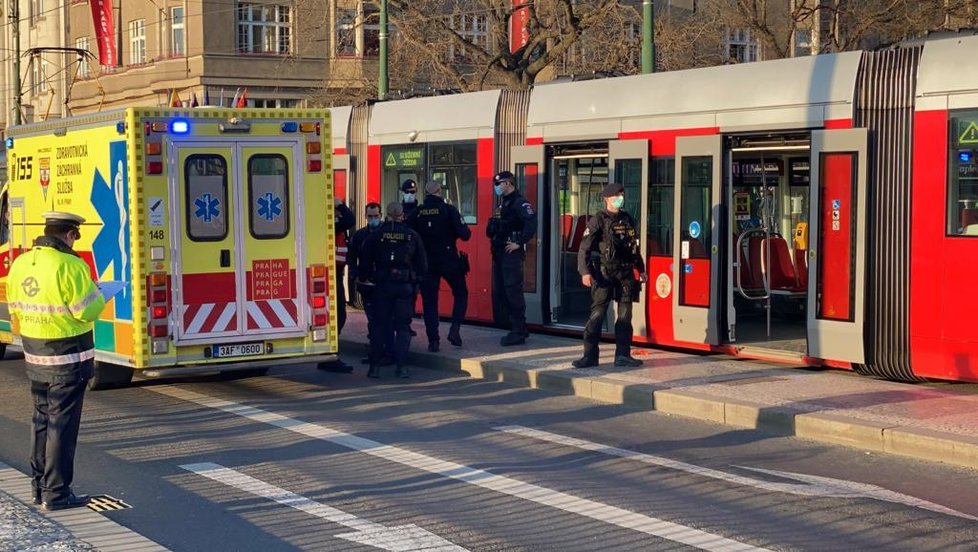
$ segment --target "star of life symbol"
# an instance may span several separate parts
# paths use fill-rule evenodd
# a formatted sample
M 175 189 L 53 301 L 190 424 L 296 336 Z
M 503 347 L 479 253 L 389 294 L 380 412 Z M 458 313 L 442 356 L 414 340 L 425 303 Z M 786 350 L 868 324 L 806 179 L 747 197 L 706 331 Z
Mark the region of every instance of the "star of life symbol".
M 195 209 L 194 216 L 202 220 L 206 223 L 211 223 L 214 218 L 220 216 L 220 201 L 209 193 L 205 193 L 200 197 L 194 200 Z
M 37 281 L 34 277 L 27 277 L 22 281 L 21 285 L 25 294 L 29 297 L 35 297 L 39 291 L 39 285 Z
M 281 206 L 282 202 L 281 198 L 272 194 L 270 191 L 261 196 L 257 199 L 258 207 L 258 215 L 270 222 L 282 214 Z

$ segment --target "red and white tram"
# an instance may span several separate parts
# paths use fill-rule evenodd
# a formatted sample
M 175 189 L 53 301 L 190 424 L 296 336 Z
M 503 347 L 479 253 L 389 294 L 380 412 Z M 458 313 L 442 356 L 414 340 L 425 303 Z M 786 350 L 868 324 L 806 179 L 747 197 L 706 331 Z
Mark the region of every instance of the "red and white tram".
M 399 183 L 407 177 L 442 180 L 446 193 L 473 228 L 474 240 L 461 245 L 471 257 L 469 318 L 494 321 L 488 246 L 482 236 L 496 205 L 490 179 L 497 170 L 513 170 L 521 190 L 539 209 L 539 238 L 528 247 L 525 285 L 529 322 L 555 330 L 581 330 L 588 314 L 589 293 L 576 274 L 576 256 L 586 221 L 598 209 L 600 188 L 612 179 L 626 186 L 626 209 L 640 221 L 650 280 L 635 311 L 635 342 L 806 364 L 850 368 L 865 374 L 910 381 L 925 378 L 978 381 L 978 287 L 972 281 L 978 267 L 978 36 L 955 35 L 873 52 L 855 52 L 592 81 L 539 85 L 529 92 L 495 91 L 414 99 L 333 110 L 336 191 L 359 210 L 365 201 L 397 201 Z M 451 306 L 446 288 L 442 314 Z

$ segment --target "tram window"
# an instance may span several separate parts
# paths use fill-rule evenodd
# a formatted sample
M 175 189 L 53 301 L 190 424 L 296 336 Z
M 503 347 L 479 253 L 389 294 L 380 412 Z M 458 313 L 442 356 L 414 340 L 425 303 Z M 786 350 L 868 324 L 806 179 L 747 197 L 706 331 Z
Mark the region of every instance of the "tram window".
M 641 218 L 645 215 L 640 212 L 642 179 L 642 159 L 623 159 L 615 161 L 615 172 L 618 182 L 623 185 L 625 194 L 625 201 L 623 209 L 634 216 L 637 224 L 641 225 Z
M 971 236 L 978 236 L 978 110 L 953 112 L 950 122 L 950 147 L 948 179 L 949 183 L 947 214 L 947 231 L 948 235 Z
M 424 144 L 417 145 L 408 145 L 384 146 L 381 150 L 382 174 L 380 203 L 385 206 L 391 202 L 401 202 L 402 198 L 400 188 L 402 181 L 412 179 L 419 183 L 419 194 L 423 196 L 426 153 Z
M 539 165 L 535 163 L 517 164 L 515 173 L 517 186 L 530 204 L 539 207 L 540 177 Z M 538 237 L 533 237 L 526 245 L 526 253 L 524 267 L 524 291 L 528 293 L 536 293 L 537 289 L 536 280 L 537 282 L 538 262 L 537 256 Z
M 280 239 L 288 236 L 290 227 L 289 207 L 288 164 L 284 156 L 276 154 L 262 154 L 252 156 L 248 162 L 248 186 L 250 209 L 249 226 L 251 235 L 257 239 Z
M 475 142 L 448 144 L 433 144 L 429 146 L 428 156 L 430 169 L 430 178 L 442 183 L 444 199 L 458 208 L 466 223 L 471 224 L 477 224 L 477 151 Z
M 675 158 L 654 158 L 651 165 L 650 180 L 649 223 L 647 240 L 647 255 L 671 257 L 673 252 L 674 205 L 675 190 L 674 186 L 675 176 Z
M 227 213 L 228 209 L 228 194 L 227 163 L 224 157 L 216 154 L 193 154 L 186 159 L 184 166 L 187 236 L 194 241 L 222 241 L 227 237 L 228 231 Z
M 689 242 L 688 258 L 692 259 L 701 258 L 710 259 L 709 249 L 712 239 L 712 212 L 713 158 L 708 156 L 686 157 L 682 159 L 683 188 L 683 196 L 680 225 L 682 241 Z

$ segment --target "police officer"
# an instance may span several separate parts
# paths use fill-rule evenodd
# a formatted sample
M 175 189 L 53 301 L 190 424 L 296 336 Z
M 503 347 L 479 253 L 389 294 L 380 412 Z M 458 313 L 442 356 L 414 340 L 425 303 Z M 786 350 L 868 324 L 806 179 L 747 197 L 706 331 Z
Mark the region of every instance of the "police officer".
M 356 224 L 355 214 L 339 199 L 335 197 L 334 202 L 335 265 L 335 276 L 337 295 L 336 307 L 338 332 L 341 332 L 345 324 L 347 316 L 346 309 L 345 272 L 348 250 L 347 234 Z M 352 372 L 353 367 L 343 361 L 338 356 L 334 362 L 320 363 L 318 369 L 331 372 L 346 373 Z
M 465 274 L 457 247 L 457 240 L 469 241 L 471 232 L 457 208 L 446 203 L 442 197 L 442 184 L 433 180 L 425 185 L 425 198 L 423 203 L 407 220 L 407 225 L 421 236 L 428 259 L 428 271 L 420 286 L 429 352 L 438 352 L 440 345 L 438 305 L 440 281 L 443 277 L 453 293 L 452 323 L 447 338 L 454 346 L 461 346 L 460 326 L 465 317 L 468 298 Z
M 400 203 L 392 202 L 386 207 L 389 221 L 367 239 L 358 262 L 359 279 L 376 285 L 369 318 L 370 362 L 368 377 L 379 378 L 380 364 L 390 332 L 394 334 L 394 354 L 397 376 L 403 378 L 410 377 L 405 365 L 411 338 L 408 328 L 412 313 L 416 287 L 427 271 L 427 263 L 424 246 L 419 235 L 404 224 L 403 208 Z
M 417 193 L 418 186 L 415 180 L 411 179 L 406 179 L 401 183 L 402 201 L 401 203 L 403 208 L 405 221 L 407 220 L 418 206 Z
M 632 367 L 641 366 L 643 362 L 630 356 L 630 347 L 633 334 L 632 319 L 632 302 L 638 299 L 642 282 L 647 280 L 644 262 L 640 251 L 635 219 L 622 209 L 624 202 L 624 187 L 618 183 L 609 183 L 601 190 L 605 207 L 589 220 L 578 253 L 578 268 L 584 286 L 591 288 L 592 300 L 590 316 L 584 331 L 584 354 L 582 358 L 573 362 L 573 366 L 580 368 L 598 365 L 598 344 L 608 305 L 613 299 L 617 306 L 617 318 L 615 326 L 616 351 L 614 365 L 620 367 Z
M 523 344 L 529 335 L 526 324 L 525 313 L 526 308 L 523 293 L 523 275 L 526 245 L 534 236 L 537 224 L 535 212 L 530 204 L 515 187 L 515 176 L 510 171 L 502 171 L 495 175 L 493 180 L 495 194 L 502 197 L 501 205 L 495 216 L 490 219 L 486 231 L 487 236 L 491 241 L 491 248 L 493 259 L 493 282 L 494 304 L 503 303 L 509 315 L 511 325 L 509 333 L 501 339 L 501 345 L 505 346 Z
M 66 212 L 44 212 L 44 235 L 36 239 L 32 249 L 16 258 L 8 274 L 7 297 L 12 315 L 17 319 L 33 401 L 31 470 L 34 502 L 46 510 L 59 510 L 88 504 L 88 497 L 72 493 L 74 461 L 86 383 L 93 375 L 95 354 L 93 324 L 105 306 L 105 299 L 91 276 L 89 267 L 71 247 L 80 237 L 80 225 L 86 221 L 82 217 Z
M 359 276 L 359 265 L 361 253 L 367 239 L 379 230 L 383 222 L 380 203 L 372 202 L 365 205 L 365 217 L 368 224 L 355 232 L 350 239 L 347 258 L 350 280 L 354 282 L 362 302 L 364 310 L 368 320 L 368 328 L 371 315 L 371 307 L 373 299 L 374 286 L 363 282 Z M 393 351 L 393 343 L 388 343 L 388 349 Z M 362 360 L 364 364 L 369 364 L 369 357 Z M 393 358 L 389 362 L 393 365 Z M 386 364 L 387 359 L 381 363 Z

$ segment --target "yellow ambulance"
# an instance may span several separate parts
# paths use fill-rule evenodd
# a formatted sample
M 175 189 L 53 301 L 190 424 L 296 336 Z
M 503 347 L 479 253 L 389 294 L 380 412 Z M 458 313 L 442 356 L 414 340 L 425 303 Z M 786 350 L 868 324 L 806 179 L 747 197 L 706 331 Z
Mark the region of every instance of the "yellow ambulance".
M 327 110 L 198 108 L 194 109 L 132 108 L 9 128 L 6 141 L 8 177 L 0 198 L 0 348 L 18 341 L 16 321 L 11 319 L 6 299 L 6 278 L 11 262 L 43 232 L 43 211 L 68 211 L 86 219 L 74 248 L 91 267 L 93 280 L 123 283 L 94 326 L 97 360 L 93 389 L 127 384 L 136 370 L 147 378 L 241 370 L 260 375 L 271 366 L 330 362 L 336 359 L 337 338 L 334 302 L 333 198 L 329 114 Z

